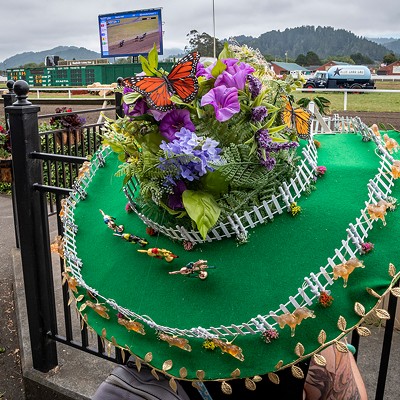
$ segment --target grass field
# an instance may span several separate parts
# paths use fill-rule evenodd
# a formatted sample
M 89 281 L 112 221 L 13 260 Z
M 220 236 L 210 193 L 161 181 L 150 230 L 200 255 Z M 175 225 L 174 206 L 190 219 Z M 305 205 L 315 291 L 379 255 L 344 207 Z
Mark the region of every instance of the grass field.
M 400 112 L 400 93 L 380 93 L 364 93 L 363 94 L 349 93 L 347 97 L 347 111 L 383 112 Z M 332 112 L 344 110 L 344 94 L 339 92 L 327 92 L 309 93 L 296 92 L 294 96 L 296 100 L 303 97 L 313 98 L 318 95 L 326 98 L 331 101 L 330 111 Z M 377 89 L 386 90 L 400 90 L 400 81 L 376 81 L 375 84 Z

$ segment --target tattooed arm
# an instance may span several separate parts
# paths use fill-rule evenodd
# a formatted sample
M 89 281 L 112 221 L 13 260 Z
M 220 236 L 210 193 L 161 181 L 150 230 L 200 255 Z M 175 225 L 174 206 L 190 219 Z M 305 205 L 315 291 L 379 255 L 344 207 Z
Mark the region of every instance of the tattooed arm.
M 327 361 L 327 365 L 325 367 L 317 365 L 311 361 L 308 373 L 304 387 L 305 397 L 308 400 L 366 400 L 367 396 L 364 384 L 353 356 L 350 352 L 344 353 L 339 352 L 334 346 L 330 346 L 321 352 Z

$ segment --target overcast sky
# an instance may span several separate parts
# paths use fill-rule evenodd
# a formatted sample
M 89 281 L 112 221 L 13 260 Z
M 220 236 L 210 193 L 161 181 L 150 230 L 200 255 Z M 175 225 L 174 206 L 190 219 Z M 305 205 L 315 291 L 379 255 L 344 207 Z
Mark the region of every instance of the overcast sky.
M 28 51 L 43 51 L 60 45 L 84 47 L 100 53 L 100 42 L 98 36 L 97 18 L 99 14 L 153 8 L 162 8 L 162 17 L 164 25 L 164 49 L 177 47 L 183 49 L 187 42 L 186 35 L 193 29 L 213 35 L 213 0 L 149 0 L 145 1 L 109 0 L 105 1 L 97 0 L 37 0 L 33 1 L 23 0 L 0 0 L 2 15 L 0 19 L 0 62 L 16 54 Z M 336 29 L 346 29 L 359 36 L 374 37 L 400 37 L 400 8 L 398 0 L 388 0 L 380 2 L 373 0 L 280 0 L 276 1 L 266 0 L 214 0 L 216 37 L 220 39 L 242 34 L 256 37 L 265 32 L 308 25 L 321 26 L 330 26 Z

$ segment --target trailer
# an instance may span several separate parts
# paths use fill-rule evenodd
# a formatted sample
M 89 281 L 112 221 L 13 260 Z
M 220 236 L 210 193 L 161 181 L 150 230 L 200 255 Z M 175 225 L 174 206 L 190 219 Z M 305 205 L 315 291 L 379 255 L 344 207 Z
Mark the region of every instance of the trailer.
M 312 78 L 309 78 L 303 86 L 305 88 L 330 88 L 353 89 L 375 89 L 375 85 L 374 80 L 371 79 L 371 72 L 366 66 L 358 65 L 340 65 L 331 67 L 326 71 L 317 71 Z

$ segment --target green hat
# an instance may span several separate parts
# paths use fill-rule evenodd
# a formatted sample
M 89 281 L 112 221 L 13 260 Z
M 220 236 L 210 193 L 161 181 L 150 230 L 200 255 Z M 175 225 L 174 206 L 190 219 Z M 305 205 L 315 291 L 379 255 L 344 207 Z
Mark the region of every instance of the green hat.
M 381 178 L 390 190 L 384 196 L 391 201 L 400 194 L 398 186 L 392 186 L 387 159 L 376 154 L 375 141 L 364 142 L 358 134 L 318 135 L 321 146 L 318 151 L 318 161 L 327 168 L 325 175 L 316 183 L 316 190 L 308 197 L 302 197 L 298 202 L 302 212 L 295 217 L 286 211 L 269 223 L 250 229 L 248 243 L 240 245 L 233 239 L 195 245 L 191 251 L 184 251 L 180 242 L 171 240 L 163 235 L 148 236 L 146 226 L 136 214 L 125 212 L 126 198 L 121 190 L 122 180 L 114 175 L 119 164 L 116 155 L 105 149 L 92 160 L 89 172 L 80 180 L 81 187 L 64 205 L 65 253 L 70 289 L 75 289 L 76 304 L 87 323 L 110 344 L 126 349 L 158 370 L 177 378 L 227 381 L 233 377 L 247 378 L 267 373 L 273 382 L 279 369 L 291 367 L 294 375 L 301 376 L 301 370 L 295 368 L 300 360 L 313 356 L 318 363 L 325 364 L 319 351 L 333 343 L 339 350 L 346 351 L 340 339 L 356 328 L 362 337 L 370 334 L 364 322 L 371 314 L 385 320 L 389 316 L 378 304 L 387 291 L 399 295 L 393 286 L 398 277 L 395 266 L 400 258 L 397 242 L 400 232 L 399 213 L 387 211 L 384 223 L 369 216 L 366 205 L 378 200 L 368 185 L 374 182 L 378 188 Z M 137 252 L 138 245 L 124 241 L 105 226 L 99 210 L 107 210 L 126 231 L 146 239 L 151 247 L 167 249 L 180 257 L 169 262 Z M 210 270 L 207 279 L 203 281 L 169 273 L 200 258 L 217 268 Z M 288 326 L 281 328 L 272 315 L 294 314 L 298 308 L 308 308 L 311 318 L 305 318 L 297 328 L 293 337 Z M 334 278 L 333 270 L 337 264 L 345 264 L 356 256 L 362 266 L 353 271 L 345 288 L 343 278 Z M 118 313 L 143 325 L 146 335 L 129 330 L 118 322 Z M 159 339 L 160 333 L 187 340 L 186 350 Z M 356 244 L 373 243 L 373 251 L 362 254 Z M 229 342 L 241 349 L 240 355 L 229 354 Z M 319 301 L 322 293 L 333 298 L 330 305 Z M 102 304 L 99 314 L 87 305 Z M 218 341 L 223 341 L 225 348 L 218 348 Z M 216 344 L 211 338 L 218 337 Z
M 341 339 L 355 329 L 363 336 L 371 334 L 364 322 L 372 315 L 384 320 L 390 316 L 379 304 L 386 293 L 400 294 L 394 286 L 398 279 L 395 265 L 399 264 L 400 252 L 397 242 L 400 232 L 399 214 L 395 211 L 400 166 L 395 158 L 397 148 L 389 145 L 389 137 L 380 137 L 357 119 L 349 121 L 353 133 L 311 136 L 311 114 L 294 106 L 287 87 L 295 83 L 271 79 L 266 72 L 250 68 L 253 63 L 219 62 L 197 80 L 194 75 L 198 61 L 198 53 L 192 53 L 175 66 L 167 78 L 157 75 L 153 56 L 144 65 L 149 76 L 126 79 L 135 92 L 127 95 L 135 108 L 144 99 L 153 109 L 115 122 L 108 121 L 104 137 L 107 144 L 82 170 L 73 193 L 64 203 L 61 216 L 64 223 L 65 280 L 74 295 L 77 308 L 88 325 L 101 335 L 108 347 L 117 346 L 135 355 L 138 363 L 143 362 L 171 377 L 172 387 L 175 378 L 197 381 L 218 380 L 225 394 L 231 392 L 229 380 L 244 377 L 247 387 L 254 389 L 261 375 L 267 375 L 272 382 L 279 383 L 278 371 L 289 368 L 296 379 L 305 377 L 299 362 L 312 357 L 320 365 L 326 365 L 320 350 L 334 344 L 339 351 L 348 351 Z M 175 96 L 161 105 L 148 88 L 153 83 L 173 85 Z M 243 69 L 248 75 L 239 91 L 224 85 L 233 80 L 238 86 Z M 188 123 L 187 115 L 194 127 L 184 128 L 170 136 L 169 126 Z M 184 70 L 187 74 L 183 91 L 176 77 Z M 232 101 L 226 111 L 220 108 L 228 96 Z M 223 88 L 211 93 L 219 79 L 224 82 Z M 339 126 L 335 118 L 329 120 L 332 126 Z M 191 83 L 193 94 L 185 92 Z M 391 131 L 392 139 L 399 134 Z

